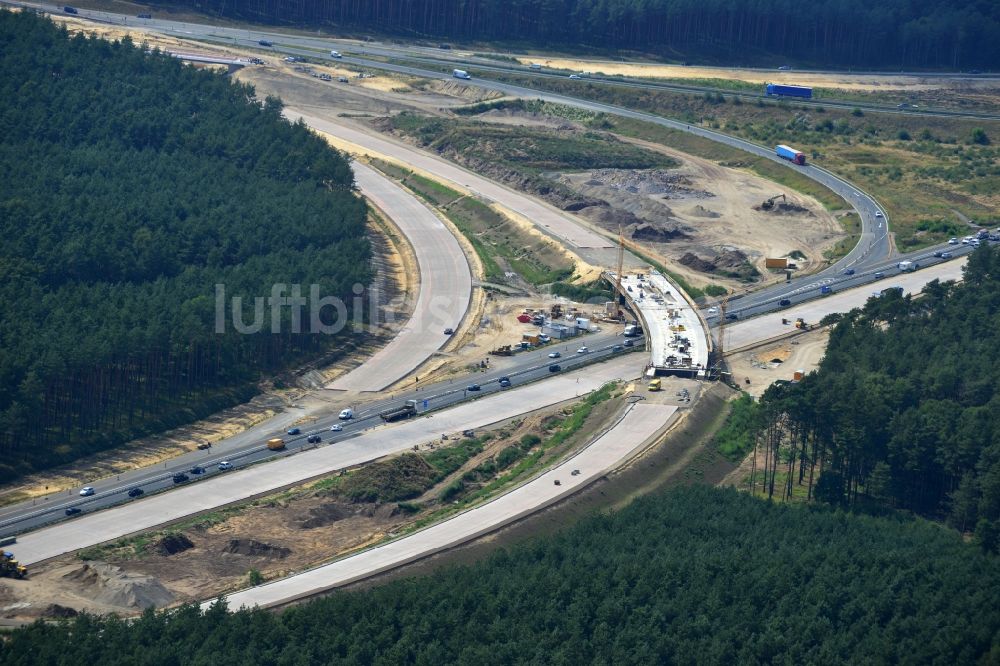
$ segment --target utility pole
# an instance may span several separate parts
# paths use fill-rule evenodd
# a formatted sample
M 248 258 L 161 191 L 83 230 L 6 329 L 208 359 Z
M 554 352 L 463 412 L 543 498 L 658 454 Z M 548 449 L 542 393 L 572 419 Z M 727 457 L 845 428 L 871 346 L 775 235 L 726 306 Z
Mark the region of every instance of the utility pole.
M 624 253 L 624 247 L 622 225 L 619 225 L 616 278 L 615 289 L 615 311 L 616 317 L 619 321 L 623 319 L 623 314 L 619 304 L 619 299 L 623 297 L 621 289 Z

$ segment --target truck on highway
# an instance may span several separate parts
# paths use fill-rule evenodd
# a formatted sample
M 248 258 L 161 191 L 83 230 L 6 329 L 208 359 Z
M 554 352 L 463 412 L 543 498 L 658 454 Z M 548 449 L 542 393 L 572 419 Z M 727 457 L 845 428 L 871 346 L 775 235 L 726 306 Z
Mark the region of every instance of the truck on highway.
M 637 323 L 630 323 L 625 326 L 623 333 L 624 337 L 637 337 L 642 335 L 643 331 L 641 325 Z
M 776 84 L 768 83 L 765 86 L 765 94 L 768 96 L 787 96 L 808 99 L 812 99 L 812 88 L 808 87 Z
M 453 77 L 460 79 L 468 80 L 472 78 L 467 71 L 459 69 L 453 69 Z
M 778 157 L 788 160 L 800 165 L 806 165 L 806 158 L 804 153 L 788 146 L 784 145 L 777 145 L 775 150 Z
M 273 438 L 267 441 L 267 448 L 271 450 L 281 450 L 285 448 L 285 443 L 283 439 L 279 438 Z
M 898 269 L 903 272 L 910 272 L 915 270 L 917 266 L 914 262 L 910 261 L 902 261 L 897 264 Z
M 384 410 L 378 415 L 386 422 L 391 422 L 408 418 L 417 414 L 417 400 L 410 399 L 400 406 Z

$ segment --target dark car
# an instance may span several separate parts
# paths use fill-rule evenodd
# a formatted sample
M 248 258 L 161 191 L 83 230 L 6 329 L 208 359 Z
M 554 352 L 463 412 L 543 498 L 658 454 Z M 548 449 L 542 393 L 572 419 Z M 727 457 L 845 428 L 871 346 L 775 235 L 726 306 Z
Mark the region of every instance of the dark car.
M 182 483 L 189 480 L 189 478 L 186 474 L 182 473 L 177 474 L 173 475 L 172 479 L 175 484 Z
M 128 497 L 138 497 L 144 495 L 144 490 L 141 488 L 133 488 L 128 491 Z
M 444 328 L 444 334 L 447 335 L 452 335 L 454 332 L 453 328 L 448 327 L 450 328 Z
M 612 352 L 618 352 L 623 351 L 623 346 L 621 345 L 614 345 L 612 348 Z
M 632 340 L 625 340 L 623 343 L 623 347 L 634 347 L 634 341 Z
M 64 12 L 70 14 L 78 14 L 78 10 L 76 8 L 69 6 L 64 6 Z
M 65 510 L 65 515 L 72 516 L 81 513 L 82 511 L 79 507 L 70 507 Z
M 951 252 L 941 252 L 940 254 L 940 258 L 947 259 L 951 258 L 953 256 Z
M 322 439 L 320 435 L 316 434 L 313 435 L 310 435 L 307 439 L 308 444 L 309 443 L 318 443 L 322 442 Z
M 730 313 L 726 314 L 726 319 L 729 320 L 738 320 L 739 318 L 738 314 L 733 313 Z
M 290 435 L 294 436 L 295 435 L 299 435 L 301 432 L 300 428 L 295 427 L 297 428 L 292 428 L 287 431 L 287 434 Z
M 474 392 L 482 390 L 481 389 L 480 385 L 476 384 L 472 384 L 467 387 L 466 391 L 470 391 Z
M 191 468 L 190 473 L 192 474 L 199 475 L 204 473 L 205 472 L 205 468 L 201 466 L 195 466 Z
M 855 274 L 855 270 L 850 268 L 846 269 L 843 273 L 843 275 L 848 276 L 854 275 Z
M 137 15 L 137 18 L 142 19 L 151 19 L 152 15 L 149 13 L 141 13 Z
M 439 48 L 443 50 L 450 50 L 451 46 L 449 44 L 441 43 L 443 44 L 439 44 Z
M 509 377 L 504 376 L 499 379 L 499 386 L 502 388 L 508 388 L 512 385 Z
M 207 450 L 211 448 L 212 444 L 210 443 L 202 443 L 196 447 L 200 450 Z
M 885 278 L 885 274 L 882 272 L 875 272 L 873 276 L 876 280 Z
M 548 368 L 549 372 L 557 372 L 561 370 L 561 366 L 558 364 L 550 364 Z
M 273 45 L 272 41 L 262 39 L 262 40 L 257 41 L 260 46 L 268 47 L 272 47 Z
M 791 303 L 790 299 L 782 299 L 779 301 L 779 305 L 784 307 L 789 305 L 790 307 Z

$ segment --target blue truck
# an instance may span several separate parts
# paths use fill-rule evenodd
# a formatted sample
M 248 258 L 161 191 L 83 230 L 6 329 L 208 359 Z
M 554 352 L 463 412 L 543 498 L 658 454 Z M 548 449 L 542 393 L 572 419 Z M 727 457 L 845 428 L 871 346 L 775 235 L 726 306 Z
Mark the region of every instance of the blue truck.
M 776 155 L 800 165 L 806 165 L 806 158 L 804 153 L 788 146 L 784 145 L 776 145 Z
M 808 87 L 786 85 L 767 83 L 765 86 L 765 94 L 768 96 L 787 96 L 808 99 L 812 99 L 812 88 Z

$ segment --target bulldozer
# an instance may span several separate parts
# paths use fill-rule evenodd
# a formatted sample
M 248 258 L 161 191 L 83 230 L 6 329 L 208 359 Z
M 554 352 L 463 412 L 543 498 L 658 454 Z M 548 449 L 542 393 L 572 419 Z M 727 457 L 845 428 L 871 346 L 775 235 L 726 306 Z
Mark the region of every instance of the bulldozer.
M 764 201 L 761 205 L 761 210 L 771 210 L 774 206 L 776 200 L 780 198 L 784 204 L 786 201 L 786 197 L 783 193 L 774 196 Z
M 803 318 L 797 318 L 795 322 L 795 328 L 798 329 L 807 329 L 807 325 L 804 320 Z
M 22 579 L 27 576 L 27 568 L 19 563 L 14 557 L 14 553 L 7 551 L 2 551 L 0 554 L 0 577 L 4 577 Z

